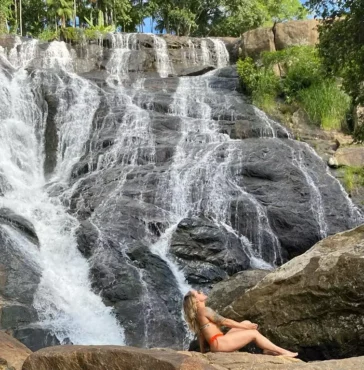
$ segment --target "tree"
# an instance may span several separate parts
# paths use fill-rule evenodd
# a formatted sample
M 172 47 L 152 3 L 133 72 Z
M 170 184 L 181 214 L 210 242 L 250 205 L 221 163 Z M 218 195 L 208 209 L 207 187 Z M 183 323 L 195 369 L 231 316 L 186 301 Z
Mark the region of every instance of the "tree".
M 66 21 L 73 18 L 73 1 L 71 0 L 47 0 L 47 4 L 49 8 L 48 11 L 49 15 L 53 14 L 56 20 L 56 25 L 57 23 L 57 15 L 61 20 L 61 24 L 62 28 L 66 28 Z
M 0 3 L 0 34 L 8 31 L 8 21 L 11 17 L 11 9 L 12 1 L 10 0 L 1 0 Z
M 327 69 L 331 75 L 338 76 L 343 78 L 343 86 L 348 94 L 353 98 L 354 104 L 364 103 L 364 0 L 311 0 L 307 3 L 311 9 L 323 19 L 319 28 L 320 36 L 319 50 Z
M 225 0 L 223 4 L 224 12 L 224 16 L 212 27 L 211 34 L 218 36 L 239 36 L 245 31 L 262 26 L 266 26 L 273 25 L 274 22 L 280 22 L 293 19 L 304 19 L 307 15 L 307 11 L 301 4 L 299 0 Z

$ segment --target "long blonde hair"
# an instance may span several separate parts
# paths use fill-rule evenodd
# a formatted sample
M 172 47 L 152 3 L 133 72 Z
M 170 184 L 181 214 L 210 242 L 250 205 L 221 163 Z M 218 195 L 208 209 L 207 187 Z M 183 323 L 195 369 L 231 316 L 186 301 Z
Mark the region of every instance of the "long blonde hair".
M 197 301 L 195 297 L 191 291 L 184 296 L 183 305 L 184 317 L 186 322 L 187 322 L 189 329 L 195 333 L 195 334 L 199 334 L 200 330 L 199 325 L 197 318 Z

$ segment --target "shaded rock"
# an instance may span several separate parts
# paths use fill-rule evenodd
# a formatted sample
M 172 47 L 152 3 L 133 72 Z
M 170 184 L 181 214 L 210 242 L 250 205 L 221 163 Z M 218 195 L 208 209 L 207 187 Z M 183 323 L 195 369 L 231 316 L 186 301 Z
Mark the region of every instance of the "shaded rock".
M 36 232 L 32 223 L 21 216 L 16 214 L 12 210 L 5 208 L 0 208 L 0 225 L 5 224 L 11 226 L 15 228 L 25 235 L 34 243 L 38 245 L 39 241 Z
M 364 124 L 364 107 L 359 105 L 354 108 L 353 116 L 354 124 L 354 130 L 357 130 L 361 128 Z
M 197 76 L 202 75 L 214 69 L 214 67 L 212 66 L 194 66 L 196 67 L 192 67 L 186 68 L 181 70 L 178 75 L 181 76 Z
M 21 370 L 25 359 L 33 352 L 26 347 L 26 346 L 22 344 L 14 338 L 4 332 L 0 331 L 0 369 L 10 370 L 11 366 L 14 370 Z
M 49 339 L 51 336 L 47 330 L 34 324 L 39 320 L 38 315 L 33 305 L 34 296 L 40 280 L 40 269 L 31 257 L 33 251 L 37 251 L 36 246 L 23 236 L 17 228 L 14 231 L 16 237 L 14 241 L 9 235 L 15 236 L 13 233 L 9 234 L 8 225 L 2 227 L 0 226 L 0 330 L 6 330 L 19 340 L 30 348 L 36 350 L 46 345 L 52 345 L 60 343 Z M 21 245 L 17 243 L 21 240 Z
M 27 326 L 17 328 L 11 331 L 11 334 L 32 351 L 36 351 L 42 348 L 59 345 L 61 344 L 55 335 L 48 329 L 43 327 L 39 324 L 33 323 Z
M 254 287 L 241 296 L 236 298 L 231 304 L 223 309 L 221 313 L 238 321 L 246 319 L 259 323 L 262 332 L 275 342 L 284 347 L 300 351 L 301 357 L 310 360 L 350 357 L 364 354 L 364 347 L 361 339 L 364 334 L 364 285 L 360 275 L 364 265 L 363 255 L 364 251 L 364 225 L 355 229 L 335 235 L 321 241 L 304 254 L 292 260 L 268 275 Z
M 252 30 L 245 32 L 242 36 L 242 41 L 241 45 L 243 57 L 250 57 L 254 59 L 258 59 L 261 53 L 265 51 L 275 51 L 276 49 L 275 45 L 274 34 L 272 28 L 260 28 Z
M 266 270 L 246 270 L 238 273 L 227 279 L 222 281 L 215 284 L 212 289 L 209 293 L 208 298 L 207 305 L 215 310 L 219 311 L 228 306 L 238 297 L 242 296 L 245 292 L 247 290 L 253 287 L 270 272 Z
M 220 227 L 214 223 L 204 219 L 192 218 L 181 221 L 171 240 L 170 252 L 177 257 L 179 263 L 183 268 L 184 273 L 189 283 L 202 285 L 214 283 L 223 279 L 229 275 L 248 268 L 249 266 L 249 259 L 244 250 L 241 240 L 235 235 L 230 233 L 221 226 Z
M 171 351 L 149 350 L 139 349 L 131 347 L 109 346 L 61 346 L 41 350 L 31 355 L 24 364 L 23 370 L 59 370 L 63 369 L 72 370 L 89 370 L 105 368 L 105 364 L 108 370 L 128 370 L 132 369 L 145 370 L 157 369 L 160 370 L 192 370 L 214 370 L 215 368 L 207 363 L 181 353 Z
M 319 35 L 317 27 L 319 23 L 318 20 L 304 20 L 284 22 L 276 24 L 273 30 L 274 33 L 275 45 L 276 50 L 281 50 L 291 46 L 300 45 L 316 45 L 319 39 Z
M 364 146 L 351 146 L 349 147 L 343 147 L 338 149 L 335 153 L 333 157 L 335 159 L 337 166 L 347 166 L 360 167 L 364 166 Z

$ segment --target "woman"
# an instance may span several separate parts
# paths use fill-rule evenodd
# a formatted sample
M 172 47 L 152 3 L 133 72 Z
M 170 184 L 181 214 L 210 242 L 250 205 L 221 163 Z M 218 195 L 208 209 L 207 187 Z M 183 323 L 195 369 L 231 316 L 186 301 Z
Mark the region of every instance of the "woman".
M 192 290 L 184 296 L 183 308 L 185 319 L 190 329 L 198 335 L 201 352 L 204 352 L 204 338 L 209 344 L 212 352 L 232 352 L 241 348 L 253 341 L 259 348 L 263 349 L 263 353 L 273 355 L 281 355 L 291 357 L 296 357 L 298 353 L 291 352 L 275 345 L 261 334 L 257 331 L 258 325 L 248 321 L 238 322 L 223 317 L 204 305 L 208 297 L 201 291 Z M 232 328 L 224 335 L 218 327 L 223 326 Z

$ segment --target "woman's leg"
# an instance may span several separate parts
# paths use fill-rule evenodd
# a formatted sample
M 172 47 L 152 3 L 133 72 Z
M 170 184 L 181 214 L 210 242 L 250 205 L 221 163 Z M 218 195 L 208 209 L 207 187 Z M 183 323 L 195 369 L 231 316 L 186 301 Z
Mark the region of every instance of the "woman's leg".
M 293 353 L 275 345 L 265 337 L 256 330 L 238 330 L 233 332 L 229 332 L 223 337 L 219 337 L 211 346 L 211 350 L 215 352 L 232 352 L 241 348 L 251 342 L 255 342 L 259 348 L 277 353 L 277 354 L 292 357 L 296 357 L 298 353 Z

